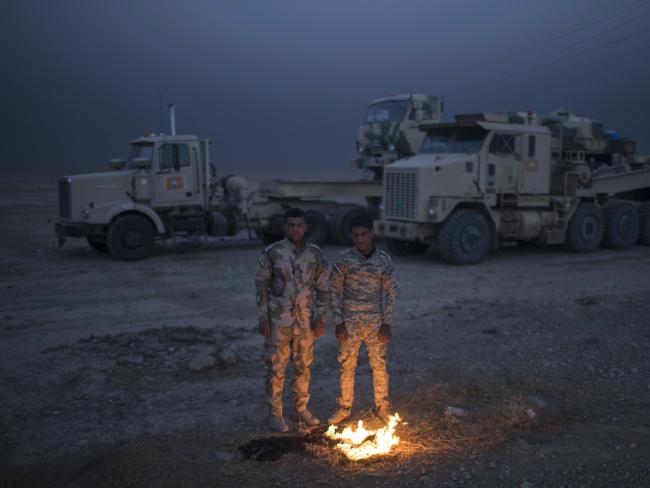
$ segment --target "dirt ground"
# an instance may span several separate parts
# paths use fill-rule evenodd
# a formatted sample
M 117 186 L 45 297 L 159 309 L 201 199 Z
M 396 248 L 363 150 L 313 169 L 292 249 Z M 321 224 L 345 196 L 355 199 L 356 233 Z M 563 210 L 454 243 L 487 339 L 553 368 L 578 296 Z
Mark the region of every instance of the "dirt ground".
M 270 435 L 265 424 L 263 341 L 256 333 L 253 276 L 263 243 L 238 239 L 183 242 L 175 249 L 159 245 L 154 258 L 134 263 L 120 262 L 92 250 L 80 239 L 57 249 L 51 219 L 56 217 L 56 178 L 3 177 L 0 181 L 0 486 L 79 487 L 337 486 L 524 487 L 650 487 L 650 248 L 638 246 L 626 251 L 601 250 L 587 255 L 570 254 L 559 248 L 531 246 L 503 248 L 476 267 L 449 267 L 436 254 L 395 258 L 399 283 L 397 310 L 389 355 L 392 403 L 409 424 L 397 427 L 402 443 L 391 456 L 367 462 L 345 462 L 323 438 L 322 430 L 298 431 L 293 421 L 290 435 Z M 316 346 L 310 408 L 323 419 L 333 412 L 337 390 L 336 346 L 332 326 Z M 354 419 L 364 418 L 374 426 L 370 369 L 364 354 L 359 366 Z M 330 260 L 343 248 L 329 245 L 323 249 Z M 448 406 L 463 408 L 463 416 L 444 415 Z M 291 411 L 290 388 L 286 388 L 286 411 Z

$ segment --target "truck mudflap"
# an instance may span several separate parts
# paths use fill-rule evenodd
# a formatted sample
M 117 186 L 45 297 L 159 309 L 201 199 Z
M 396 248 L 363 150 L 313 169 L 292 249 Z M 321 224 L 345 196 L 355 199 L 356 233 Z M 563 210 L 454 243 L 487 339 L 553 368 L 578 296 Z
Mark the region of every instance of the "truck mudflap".
M 89 227 L 87 223 L 55 222 L 54 227 L 55 233 L 57 238 L 58 246 L 60 247 L 64 245 L 68 237 L 75 237 L 77 238 L 87 236 L 89 232 Z

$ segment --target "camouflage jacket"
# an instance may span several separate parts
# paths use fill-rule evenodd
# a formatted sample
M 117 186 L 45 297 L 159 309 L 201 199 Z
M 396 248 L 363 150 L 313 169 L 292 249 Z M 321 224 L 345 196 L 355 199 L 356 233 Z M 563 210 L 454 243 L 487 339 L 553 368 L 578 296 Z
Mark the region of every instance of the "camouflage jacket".
M 329 293 L 327 261 L 319 247 L 305 241 L 298 247 L 285 238 L 267 247 L 260 257 L 255 281 L 258 312 L 258 320 L 268 319 L 273 327 L 291 326 L 310 327 L 312 315 L 312 294 L 316 291 L 316 307 L 315 320 L 325 320 L 327 316 L 326 309 Z
M 391 258 L 387 253 L 376 248 L 373 254 L 368 259 L 354 247 L 341 253 L 338 257 L 332 271 L 330 292 L 334 324 L 358 325 L 366 323 L 378 326 L 382 323 L 390 324 L 393 317 L 396 292 L 396 281 L 394 275 L 394 265 Z

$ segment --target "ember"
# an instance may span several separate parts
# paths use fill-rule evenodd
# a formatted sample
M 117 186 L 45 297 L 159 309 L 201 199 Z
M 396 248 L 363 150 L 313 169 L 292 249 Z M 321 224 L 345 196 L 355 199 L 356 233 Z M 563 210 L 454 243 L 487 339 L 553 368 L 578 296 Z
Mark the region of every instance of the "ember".
M 396 426 L 400 423 L 404 423 L 398 413 L 389 417 L 389 422 L 385 427 L 375 430 L 369 430 L 364 427 L 362 420 L 359 420 L 356 430 L 346 427 L 343 431 L 339 433 L 335 425 L 331 425 L 325 434 L 325 436 L 333 440 L 341 440 L 335 447 L 344 453 L 349 459 L 357 461 L 370 458 L 374 456 L 386 454 L 395 446 L 399 444 L 400 439 L 394 435 Z

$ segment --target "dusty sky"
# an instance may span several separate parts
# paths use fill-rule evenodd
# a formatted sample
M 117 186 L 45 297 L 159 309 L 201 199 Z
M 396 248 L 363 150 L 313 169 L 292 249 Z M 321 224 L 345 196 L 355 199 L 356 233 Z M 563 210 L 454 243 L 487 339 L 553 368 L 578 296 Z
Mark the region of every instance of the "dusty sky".
M 534 110 L 543 114 L 559 107 L 602 120 L 606 127 L 638 140 L 640 152 L 650 154 L 650 1 L 560 0 L 345 0 L 313 1 L 111 0 L 4 0 L 0 9 L 2 131 L 2 171 L 84 172 L 106 168 L 109 158 L 127 156 L 126 142 L 148 131 L 161 131 L 160 92 L 164 103 L 176 103 L 178 133 L 193 133 L 212 138 L 213 159 L 222 171 L 250 175 L 290 176 L 356 174 L 347 162 L 354 155 L 355 133 L 369 100 L 395 93 L 426 93 L 444 97 L 448 120 L 455 113 L 498 110 Z

